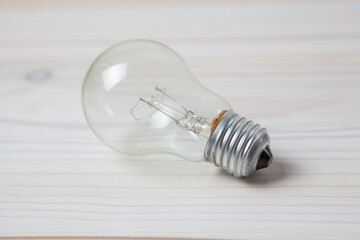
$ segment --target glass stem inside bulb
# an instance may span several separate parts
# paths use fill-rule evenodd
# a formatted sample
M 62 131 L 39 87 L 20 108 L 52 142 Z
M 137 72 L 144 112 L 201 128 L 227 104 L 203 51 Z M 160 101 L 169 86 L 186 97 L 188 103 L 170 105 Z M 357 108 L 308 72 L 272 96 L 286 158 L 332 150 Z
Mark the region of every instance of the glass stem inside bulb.
M 166 90 L 156 87 L 154 95 L 147 99 L 139 98 L 139 100 L 136 104 L 130 111 L 133 116 L 136 120 L 140 120 L 149 118 L 153 115 L 155 111 L 158 111 L 165 115 L 169 118 L 176 122 L 176 124 L 182 127 L 182 128 L 206 139 L 210 136 L 211 124 L 209 124 L 207 119 L 197 114 L 195 110 L 189 110 L 181 104 L 174 98 L 166 93 Z

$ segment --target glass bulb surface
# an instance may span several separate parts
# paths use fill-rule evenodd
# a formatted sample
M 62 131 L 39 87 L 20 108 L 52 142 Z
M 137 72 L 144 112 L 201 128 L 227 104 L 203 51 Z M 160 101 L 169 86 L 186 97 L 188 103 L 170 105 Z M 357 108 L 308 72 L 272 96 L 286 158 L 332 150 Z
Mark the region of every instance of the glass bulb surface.
M 94 133 L 107 145 L 120 152 L 135 155 L 139 155 L 155 153 L 171 153 L 191 161 L 204 161 L 204 150 L 211 131 L 212 121 L 224 110 L 231 110 L 230 106 L 226 100 L 205 87 L 196 79 L 180 56 L 174 51 L 163 44 L 154 41 L 144 40 L 131 40 L 114 45 L 102 53 L 91 66 L 84 81 L 82 91 L 82 101 L 84 113 L 89 124 Z

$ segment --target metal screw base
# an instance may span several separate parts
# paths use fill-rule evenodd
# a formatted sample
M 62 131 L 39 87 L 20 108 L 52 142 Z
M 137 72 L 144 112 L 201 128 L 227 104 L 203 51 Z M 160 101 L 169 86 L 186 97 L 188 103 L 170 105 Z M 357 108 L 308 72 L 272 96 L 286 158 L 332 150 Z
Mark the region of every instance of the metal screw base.
M 272 156 L 270 148 L 270 138 L 265 128 L 261 128 L 259 124 L 255 124 L 251 121 L 249 121 L 230 110 L 229 109 L 221 118 L 211 133 L 206 145 L 204 153 L 204 160 L 213 163 L 218 167 L 221 167 L 236 177 L 244 177 L 254 174 L 257 169 L 268 167 L 272 160 Z

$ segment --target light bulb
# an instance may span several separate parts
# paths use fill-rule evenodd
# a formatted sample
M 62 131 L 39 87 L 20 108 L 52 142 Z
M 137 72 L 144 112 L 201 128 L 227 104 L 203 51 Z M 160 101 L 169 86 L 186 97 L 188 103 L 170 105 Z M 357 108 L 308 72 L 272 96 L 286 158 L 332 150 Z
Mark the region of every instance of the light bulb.
M 140 155 L 156 153 L 166 153 L 173 154 L 192 161 L 207 161 L 212 163 L 237 177 L 249 176 L 259 169 L 269 166 L 272 159 L 269 137 L 266 130 L 258 125 L 236 114 L 226 100 L 205 87 L 196 79 L 180 56 L 174 51 L 163 44 L 148 40 L 131 40 L 114 45 L 102 53 L 92 64 L 83 83 L 82 94 L 83 111 L 91 128 L 98 138 L 107 145 L 120 152 L 135 155 Z

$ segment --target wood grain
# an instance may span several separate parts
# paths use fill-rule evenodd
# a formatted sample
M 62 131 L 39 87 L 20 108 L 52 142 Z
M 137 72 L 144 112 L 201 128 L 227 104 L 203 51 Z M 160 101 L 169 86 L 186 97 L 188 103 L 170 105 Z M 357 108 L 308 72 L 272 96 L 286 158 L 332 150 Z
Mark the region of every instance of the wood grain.
M 162 238 L 250 239 L 360 239 L 360 229 L 360 3 L 356 1 L 196 1 L 156 1 L 152 3 L 145 1 L 60 1 L 0 1 L 0 236 L 4 239 L 54 239 L 107 239 L 119 239 L 129 237 Z M 116 42 L 135 38 L 153 39 L 166 43 L 181 54 L 200 81 L 229 100 L 236 111 L 266 126 L 270 134 L 275 158 L 272 166 L 247 179 L 236 179 L 207 163 L 190 163 L 172 156 L 158 155 L 135 157 L 119 154 L 106 147 L 92 134 L 83 117 L 80 101 L 80 87 L 86 71 L 92 61 L 103 50 Z

